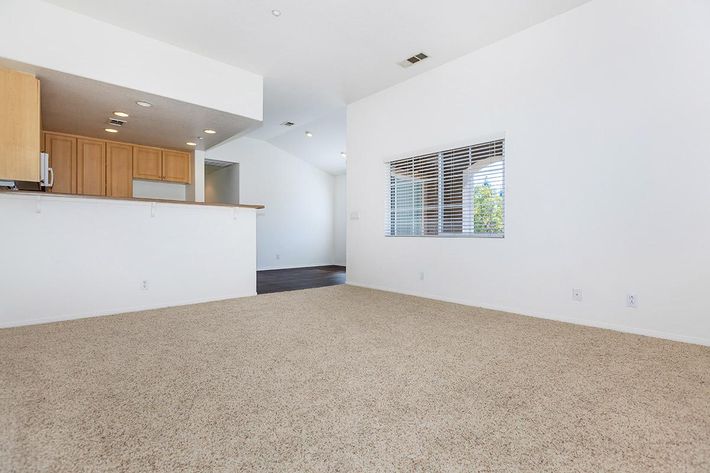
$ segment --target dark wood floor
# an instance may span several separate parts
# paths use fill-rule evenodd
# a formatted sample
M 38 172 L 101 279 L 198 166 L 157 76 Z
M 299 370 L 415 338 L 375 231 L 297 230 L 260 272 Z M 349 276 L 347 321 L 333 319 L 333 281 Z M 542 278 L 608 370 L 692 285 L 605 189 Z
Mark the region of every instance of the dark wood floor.
M 320 266 L 318 267 L 312 267 L 274 270 L 257 271 L 257 293 L 262 294 L 328 286 L 336 285 L 345 283 L 346 268 L 342 266 Z

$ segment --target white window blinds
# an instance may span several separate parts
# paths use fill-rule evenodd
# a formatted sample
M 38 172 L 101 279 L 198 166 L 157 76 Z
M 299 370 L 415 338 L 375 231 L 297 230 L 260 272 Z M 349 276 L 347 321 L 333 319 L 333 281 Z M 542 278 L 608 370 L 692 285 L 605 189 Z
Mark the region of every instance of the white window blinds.
M 502 237 L 504 233 L 504 139 L 389 162 L 389 207 L 385 224 L 385 236 L 437 236 Z

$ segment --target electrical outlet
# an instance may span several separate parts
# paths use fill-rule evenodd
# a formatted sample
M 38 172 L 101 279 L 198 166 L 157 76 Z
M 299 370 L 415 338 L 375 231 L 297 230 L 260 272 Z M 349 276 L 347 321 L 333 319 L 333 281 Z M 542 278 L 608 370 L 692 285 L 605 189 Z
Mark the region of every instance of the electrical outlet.
M 634 294 L 627 294 L 626 299 L 626 306 L 630 308 L 637 308 L 638 306 L 638 297 Z
M 147 280 L 143 280 L 140 286 L 141 290 L 147 291 L 149 288 L 149 284 Z
M 581 289 L 575 288 L 572 292 L 572 299 L 575 301 L 581 302 L 583 299 L 582 293 Z

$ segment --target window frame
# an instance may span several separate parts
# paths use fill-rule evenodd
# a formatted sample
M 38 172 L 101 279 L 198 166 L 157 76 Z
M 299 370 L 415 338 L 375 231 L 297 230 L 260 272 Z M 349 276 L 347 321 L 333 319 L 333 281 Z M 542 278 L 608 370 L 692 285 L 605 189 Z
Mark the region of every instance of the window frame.
M 507 185 L 506 172 L 508 157 L 508 140 L 506 134 L 499 134 L 447 145 L 432 147 L 416 152 L 408 153 L 384 160 L 386 186 L 385 187 L 386 196 L 385 209 L 385 238 L 468 238 L 505 239 L 507 224 L 507 207 L 508 203 L 507 196 L 508 192 Z M 503 193 L 503 205 L 502 209 L 503 233 L 448 232 L 439 231 L 435 234 L 397 234 L 392 230 L 396 221 L 394 217 L 395 213 L 392 208 L 391 194 L 390 167 L 392 162 L 407 159 L 412 159 L 422 156 L 434 154 L 438 154 L 439 166 L 438 178 L 439 182 L 438 192 L 439 198 L 437 203 L 438 209 L 438 228 L 442 229 L 444 203 L 441 197 L 444 191 L 443 186 L 444 175 L 442 171 L 442 155 L 448 151 L 469 147 L 473 147 L 496 141 L 503 141 L 503 147 L 501 177 L 501 186 Z M 464 214 L 463 204 L 466 198 L 462 198 L 462 210 Z M 424 221 L 420 227 L 424 228 Z

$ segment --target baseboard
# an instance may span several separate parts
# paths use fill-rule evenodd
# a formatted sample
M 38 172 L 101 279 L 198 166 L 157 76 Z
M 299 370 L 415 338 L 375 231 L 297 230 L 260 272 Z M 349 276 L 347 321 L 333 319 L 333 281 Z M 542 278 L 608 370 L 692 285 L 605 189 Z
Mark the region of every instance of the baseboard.
M 569 323 L 583 326 L 599 328 L 662 339 L 705 346 L 710 346 L 710 339 L 689 336 L 649 329 L 628 326 L 572 317 L 559 317 L 519 308 L 490 304 L 479 304 L 473 305 L 469 302 L 459 299 L 424 293 L 418 293 L 392 288 L 361 283 L 347 279 L 346 284 L 353 286 L 413 296 L 474 307 L 511 313 L 519 315 Z
M 114 315 L 175 307 L 211 302 L 215 302 L 244 297 L 257 296 L 256 292 L 240 296 L 230 295 L 177 301 L 126 307 L 111 309 L 102 309 L 95 311 L 89 311 L 69 316 L 65 315 L 61 315 L 27 320 L 20 320 L 0 322 L 0 329 L 41 324 L 48 323 Z
M 332 263 L 324 263 L 326 264 L 305 265 L 307 266 L 300 265 L 282 266 L 274 267 L 268 266 L 270 267 L 257 268 L 257 271 L 267 271 L 287 269 L 299 269 L 310 268 L 327 267 L 336 266 L 345 268 L 345 266 L 340 265 Z

